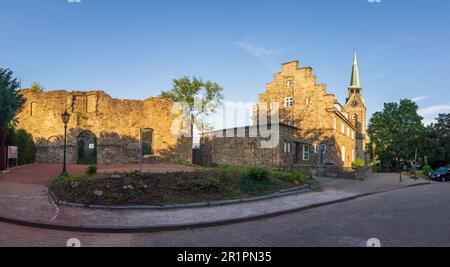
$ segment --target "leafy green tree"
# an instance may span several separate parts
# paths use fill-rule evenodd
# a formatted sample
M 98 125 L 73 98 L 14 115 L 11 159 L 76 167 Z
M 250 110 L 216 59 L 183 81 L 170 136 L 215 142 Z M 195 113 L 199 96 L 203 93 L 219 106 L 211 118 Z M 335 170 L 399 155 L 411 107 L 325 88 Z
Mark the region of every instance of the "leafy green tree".
M 33 82 L 31 86 L 31 91 L 38 93 L 43 92 L 44 92 L 45 89 L 40 84 L 36 82 Z
M 22 129 L 11 134 L 11 139 L 10 144 L 18 147 L 19 159 L 19 165 L 29 164 L 34 162 L 35 160 L 36 148 L 35 143 L 31 134 L 26 131 Z
M 24 99 L 22 95 L 16 91 L 21 87 L 17 79 L 13 78 L 13 74 L 11 70 L 7 69 L 0 68 L 0 135 L 6 132 L 13 127 L 14 123 L 14 119 L 16 115 L 22 108 L 24 104 Z
M 7 69 L 0 68 L 0 153 L 4 154 L 5 152 L 6 139 L 5 134 L 13 131 L 14 123 L 14 119 L 16 115 L 21 109 L 24 103 L 24 99 L 21 94 L 18 93 L 17 89 L 19 89 L 20 85 L 17 79 L 13 78 L 13 74 L 11 70 Z M 5 163 L 2 159 L 0 162 L 0 170 L 6 169 Z
M 426 133 L 425 128 L 422 123 L 422 118 L 418 113 L 418 105 L 410 100 L 400 100 L 400 104 L 394 103 L 385 103 L 383 111 L 374 113 L 370 121 L 368 129 L 368 134 L 375 147 L 375 156 L 380 159 L 384 168 L 391 168 L 395 166 L 399 167 L 399 163 L 404 160 L 410 160 L 414 159 L 415 150 L 423 151 L 423 140 Z
M 209 81 L 204 82 L 201 78 L 185 76 L 181 78 L 173 80 L 172 90 L 167 91 L 163 91 L 160 96 L 166 98 L 172 99 L 173 101 L 187 104 L 191 118 L 191 130 L 194 124 L 203 131 L 204 129 L 210 127 L 204 122 L 204 118 L 215 112 L 222 106 L 224 97 L 223 94 L 223 88 L 216 83 Z
M 425 140 L 425 147 L 426 155 L 430 164 L 434 167 L 438 167 L 443 165 L 450 164 L 450 113 L 448 114 L 440 114 L 436 120 L 436 122 L 427 127 L 427 134 Z

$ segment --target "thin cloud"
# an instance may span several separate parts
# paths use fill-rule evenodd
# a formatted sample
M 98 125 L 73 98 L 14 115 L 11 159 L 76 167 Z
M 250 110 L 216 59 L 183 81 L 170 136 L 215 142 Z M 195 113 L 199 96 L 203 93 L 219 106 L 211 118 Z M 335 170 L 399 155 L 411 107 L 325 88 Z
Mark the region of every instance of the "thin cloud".
M 239 41 L 241 42 L 237 42 L 234 44 L 256 57 L 261 58 L 273 55 L 277 52 L 274 51 L 262 46 L 257 46 L 247 41 Z
M 414 98 L 411 100 L 414 102 L 419 102 L 420 101 L 429 98 L 426 96 L 422 96 Z
M 437 115 L 441 113 L 445 113 L 450 112 L 450 105 L 448 104 L 440 104 L 442 105 L 437 105 L 429 107 L 422 109 L 419 110 L 419 114 L 424 117 L 425 117 L 433 115 Z

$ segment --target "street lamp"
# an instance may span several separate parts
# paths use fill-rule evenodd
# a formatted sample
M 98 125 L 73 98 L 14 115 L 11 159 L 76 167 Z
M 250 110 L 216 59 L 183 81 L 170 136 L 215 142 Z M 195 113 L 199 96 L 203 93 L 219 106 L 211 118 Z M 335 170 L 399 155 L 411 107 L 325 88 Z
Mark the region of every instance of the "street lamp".
M 61 115 L 62 120 L 64 124 L 64 147 L 63 166 L 63 170 L 62 175 L 67 175 L 66 159 L 66 155 L 67 137 L 67 125 L 69 122 L 70 118 L 70 114 L 69 114 L 66 109 L 65 112 L 62 114 Z

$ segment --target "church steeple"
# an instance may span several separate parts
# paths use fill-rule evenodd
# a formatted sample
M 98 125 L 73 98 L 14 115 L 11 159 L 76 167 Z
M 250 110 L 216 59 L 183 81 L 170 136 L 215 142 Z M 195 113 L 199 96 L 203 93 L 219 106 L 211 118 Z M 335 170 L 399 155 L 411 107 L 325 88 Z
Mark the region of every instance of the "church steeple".
M 359 72 L 357 58 L 357 53 L 355 48 L 354 54 L 352 71 L 350 84 L 349 89 L 349 94 L 357 93 L 360 94 L 362 89 L 360 83 L 359 76 Z

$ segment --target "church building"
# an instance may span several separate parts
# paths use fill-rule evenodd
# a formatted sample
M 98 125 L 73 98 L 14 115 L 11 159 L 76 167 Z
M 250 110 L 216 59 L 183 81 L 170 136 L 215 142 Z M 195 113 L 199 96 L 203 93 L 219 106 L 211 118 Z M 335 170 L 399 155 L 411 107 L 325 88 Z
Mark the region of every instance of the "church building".
M 282 64 L 282 71 L 275 74 L 273 81 L 266 85 L 266 92 L 259 95 L 259 103 L 255 110 L 253 126 L 237 129 L 233 132 L 245 132 L 245 136 L 228 134 L 224 137 L 224 133 L 233 133 L 232 129 L 213 132 L 205 135 L 202 141 L 203 161 L 209 164 L 216 164 L 258 166 L 287 169 L 318 168 L 320 160 L 319 153 L 322 149 L 324 153 L 323 161 L 326 166 L 342 169 L 349 169 L 357 159 L 365 159 L 366 109 L 362 96 L 356 52 L 355 50 L 348 94 L 345 104 L 341 104 L 333 94 L 328 93 L 325 84 L 318 84 L 315 76 L 311 67 L 301 67 L 299 61 L 294 61 Z M 272 148 L 262 148 L 261 141 L 265 139 L 259 135 L 260 121 L 259 115 L 262 107 L 270 113 L 279 108 L 279 136 L 277 145 Z M 254 127 L 259 134 L 251 137 L 250 133 Z

